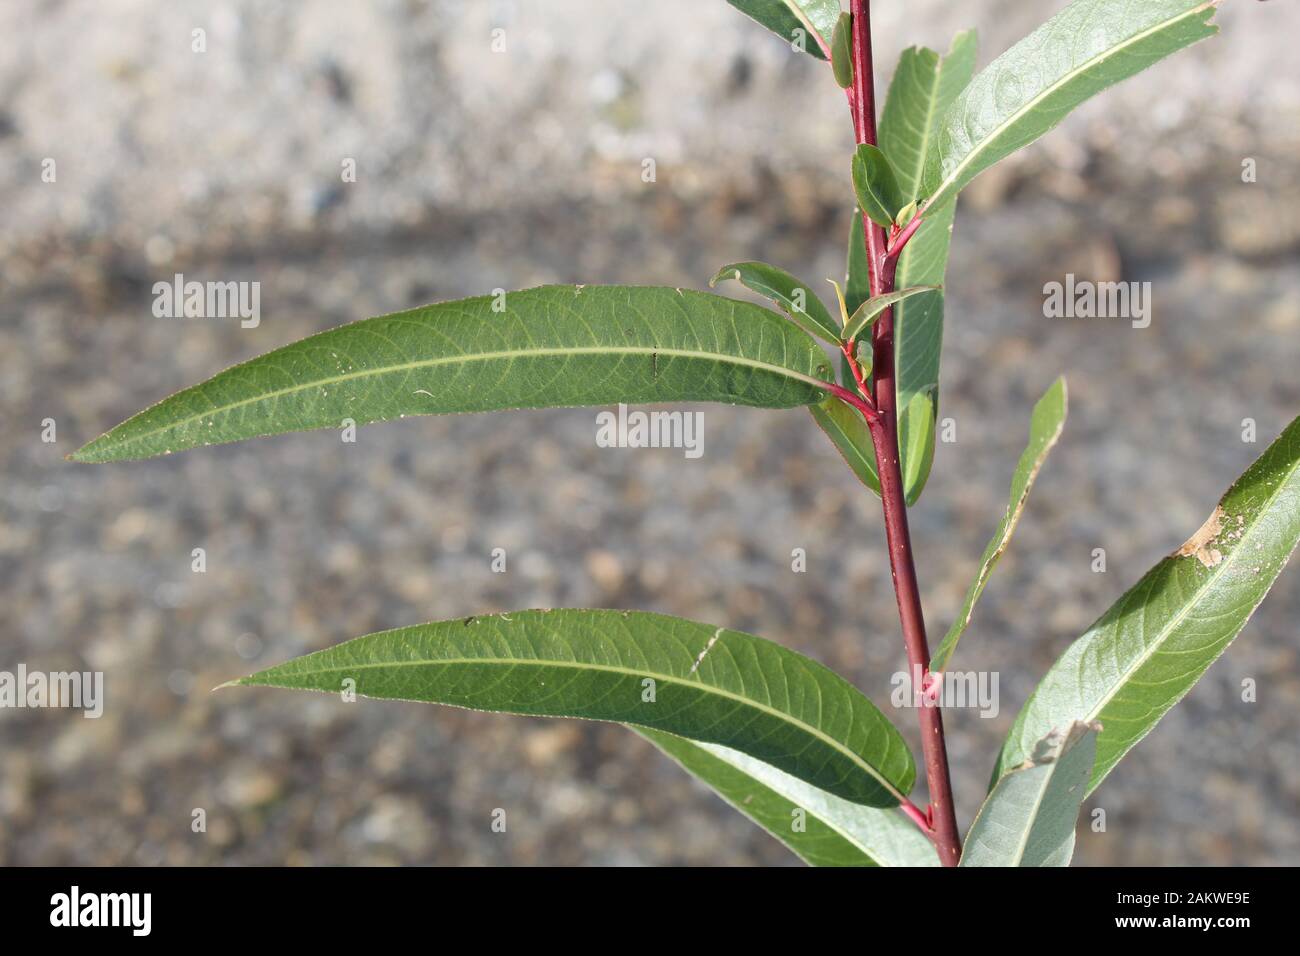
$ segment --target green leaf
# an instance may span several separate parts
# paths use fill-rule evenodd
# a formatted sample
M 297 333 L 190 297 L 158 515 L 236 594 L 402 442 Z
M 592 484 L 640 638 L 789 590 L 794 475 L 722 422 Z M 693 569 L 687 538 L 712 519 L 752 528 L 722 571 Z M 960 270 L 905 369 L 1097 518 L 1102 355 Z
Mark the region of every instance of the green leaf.
M 871 296 L 870 271 L 866 248 L 866 242 L 861 210 L 855 205 L 852 219 L 846 259 L 845 299 L 847 311 L 851 315 Z
M 891 82 L 880 121 L 879 144 L 893 165 L 903 192 L 920 197 L 927 156 L 933 147 L 944 115 L 973 75 L 977 50 L 977 38 L 974 30 L 959 33 L 953 40 L 949 53 L 941 59 L 938 52 L 925 48 L 913 47 L 903 51 Z
M 902 410 L 899 417 L 900 468 L 902 472 L 906 504 L 910 507 L 915 505 L 928 478 L 933 461 L 934 449 L 934 424 L 937 413 L 933 393 L 916 392 Z
M 974 30 L 957 35 L 946 57 L 924 48 L 912 48 L 903 52 L 888 92 L 879 130 L 880 144 L 894 166 L 904 193 L 920 196 L 925 159 L 945 112 L 973 75 L 977 45 Z M 908 502 L 919 500 L 933 460 L 945 298 L 940 291 L 903 301 L 894 308 L 896 377 L 900 415 L 900 451 Z M 923 223 L 906 246 L 897 265 L 896 284 L 900 287 L 943 286 L 956 206 L 955 201 L 944 207 L 925 210 Z
M 901 53 L 880 118 L 880 146 L 898 174 L 898 184 L 905 194 L 920 196 L 927 155 L 945 112 L 975 73 L 975 30 L 957 35 L 944 59 L 931 49 L 916 46 Z M 918 502 L 935 456 L 935 422 L 939 413 L 939 358 L 944 339 L 944 294 L 939 291 L 899 302 L 894 309 L 894 368 L 898 390 L 900 457 L 908 503 Z M 900 255 L 895 281 L 898 286 L 943 286 L 957 203 L 949 203 L 947 207 L 926 209 L 922 224 Z
M 906 501 L 911 506 L 919 497 L 933 463 L 935 406 L 934 389 L 905 391 L 900 380 L 898 394 L 908 396 L 899 416 L 900 465 L 903 475 Z M 872 440 L 859 412 L 837 399 L 829 397 L 825 402 L 810 407 L 811 414 L 861 481 L 876 494 L 880 494 Z M 851 225 L 847 259 L 845 299 L 848 309 L 857 311 L 870 297 L 864 229 L 860 210 L 855 209 Z M 939 291 L 902 300 L 894 306 L 896 329 L 903 309 L 912 302 L 933 299 L 942 300 Z M 858 343 L 858 356 L 869 383 L 870 379 L 870 344 L 864 339 Z M 841 385 L 857 390 L 846 361 L 841 354 Z M 902 346 L 907 340 L 900 339 L 896 345 Z M 923 225 L 917 236 L 927 228 Z
M 937 286 L 916 286 L 898 290 L 872 298 L 861 304 L 853 314 L 841 334 L 843 342 L 852 342 L 887 309 L 916 294 L 936 290 Z
M 852 19 L 850 13 L 841 13 L 834 30 L 831 47 L 832 54 L 831 58 L 834 77 L 840 87 L 846 89 L 853 85 L 852 37 L 851 30 Z
M 345 678 L 355 679 L 355 692 L 362 696 L 420 701 L 517 714 L 595 719 L 638 725 L 738 750 L 852 802 L 885 807 L 896 806 L 914 783 L 915 767 L 904 741 L 886 717 L 848 682 L 822 665 L 773 643 L 744 633 L 650 613 L 600 610 L 522 611 L 422 625 L 369 635 L 268 669 L 233 683 L 338 692 Z
M 1209 21 L 1219 0 L 1077 0 L 1007 51 L 976 76 L 946 112 L 927 159 L 922 194 L 933 208 L 941 208 L 980 172 L 1048 132 L 1080 103 L 1173 53 L 1217 32 Z
M 1200 530 L 1176 552 L 1156 565 L 1065 652 L 1045 677 L 1018 716 L 1004 744 L 994 779 L 1026 759 L 1038 737 L 1073 720 L 1102 722 L 1089 791 L 1096 788 L 1114 766 L 1184 696 L 1245 625 L 1273 584 L 1300 539 L 1300 421 L 1298 417 L 1228 491 Z
M 709 401 L 780 408 L 815 403 L 826 398 L 822 382 L 830 379 L 830 364 L 820 346 L 781 317 L 761 307 L 708 294 L 663 288 L 553 286 L 438 304 L 353 323 L 308 338 L 222 372 L 145 410 L 73 454 L 73 460 L 92 462 L 145 458 L 194 447 L 300 430 L 341 426 L 346 418 L 360 424 L 414 415 L 521 408 L 685 401 Z
M 916 215 L 919 205 L 918 201 L 914 199 L 901 209 L 895 218 L 894 225 L 901 228 L 909 224 Z
M 812 866 L 939 866 L 937 855 L 930 841 L 896 809 L 884 810 L 852 804 L 735 750 L 711 744 L 698 743 L 661 732 L 641 729 L 638 733 Z
M 879 497 L 880 491 L 874 448 L 869 429 L 858 411 L 839 399 L 833 397 L 818 405 L 810 406 L 813 418 L 826 434 L 859 480 Z M 917 393 L 909 406 L 910 416 L 900 416 L 900 465 L 903 475 L 906 503 L 913 506 L 928 476 L 933 460 L 933 444 L 921 440 L 913 422 L 932 421 L 933 405 L 927 394 Z
M 855 151 L 852 164 L 852 177 L 859 206 L 873 222 L 884 227 L 892 225 L 898 214 L 913 198 L 902 191 L 896 174 L 887 157 L 878 147 L 868 144 L 860 144 Z
M 864 302 L 870 297 L 870 273 L 865 244 L 865 235 L 861 211 L 855 204 L 853 212 L 846 258 L 846 274 L 844 291 L 846 312 L 851 315 Z M 839 360 L 841 385 L 856 391 L 856 384 L 846 359 L 841 353 Z M 870 378 L 864 368 L 864 377 L 869 384 Z
M 761 262 L 748 261 L 728 264 L 722 267 L 709 282 L 712 289 L 719 281 L 730 279 L 738 281 L 751 290 L 774 301 L 796 324 L 809 333 L 837 346 L 839 341 L 840 325 L 810 288 L 785 271 Z
M 798 42 L 803 34 L 802 50 L 820 59 L 827 59 L 822 47 L 830 48 L 836 23 L 841 11 L 839 0 L 727 0 L 731 5 L 790 43 Z
M 880 493 L 879 479 L 876 471 L 874 448 L 869 430 L 860 412 L 840 399 L 832 397 L 820 404 L 809 407 L 814 419 L 830 439 L 856 476 L 879 497 Z
M 1099 725 L 1073 722 L 1060 731 L 1052 731 L 1036 743 L 1028 761 L 1001 777 L 979 811 L 968 834 L 960 866 L 1019 867 L 1068 866 L 1073 853 L 1076 821 L 1094 762 Z
M 932 658 L 929 670 L 936 672 L 946 669 L 961 636 L 971 621 L 975 604 L 986 586 L 994 567 L 1008 546 L 1039 470 L 1061 434 L 1067 413 L 1067 390 L 1064 378 L 1058 378 L 1034 407 L 1031 418 L 1029 441 L 1019 460 L 1012 479 L 1009 503 L 996 531 L 984 551 L 976 577 L 969 589 L 962 609 Z

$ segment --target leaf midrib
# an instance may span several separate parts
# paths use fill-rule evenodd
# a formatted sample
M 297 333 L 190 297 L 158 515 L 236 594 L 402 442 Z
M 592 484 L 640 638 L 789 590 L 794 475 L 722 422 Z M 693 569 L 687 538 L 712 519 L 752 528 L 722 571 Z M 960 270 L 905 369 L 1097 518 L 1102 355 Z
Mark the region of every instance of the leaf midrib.
M 1022 828 L 1022 836 L 1017 842 L 1017 850 L 1013 853 L 1014 866 L 1019 866 L 1024 857 L 1030 835 L 1052 779 L 1059 768 L 1060 760 L 1064 755 L 1064 751 L 1051 763 L 1043 784 L 1033 802 L 1032 812 L 1028 817 L 1029 825 Z M 1031 760 L 1009 772 L 998 781 L 999 784 L 1010 781 L 1013 774 L 1026 772 L 1049 765 L 1042 763 L 1035 763 Z M 970 829 L 972 833 L 990 807 L 992 794 L 977 813 L 976 817 L 972 822 Z M 996 847 L 991 847 L 993 852 L 997 852 Z
M 991 577 L 993 567 L 1007 550 L 1020 520 L 1027 506 L 1028 498 L 1049 454 L 1058 442 L 1064 426 L 1064 418 L 1060 418 L 1052 434 L 1045 439 L 1042 449 L 1035 457 L 1025 479 L 1025 488 L 1002 519 L 1003 526 L 996 538 L 997 543 L 989 557 L 982 561 L 974 583 L 980 592 L 974 596 L 962 619 L 954 623 L 949 633 L 959 627 L 963 632 L 973 620 L 974 610 L 979 598 Z
M 1171 28 L 1184 20 L 1195 16 L 1216 5 L 1217 0 L 1209 1 L 1167 20 L 1163 21 L 1094 57 L 1041 92 L 984 138 L 981 145 L 969 153 L 939 185 L 933 192 L 932 196 L 941 194 L 960 178 L 962 172 L 980 156 L 1014 123 L 1063 86 L 1098 63 L 1104 62 L 1123 52 L 1129 47 L 1155 34 Z
M 1013 858 L 1016 866 L 1019 866 L 1024 857 L 1028 842 L 1038 816 L 1039 811 L 1042 806 L 1054 775 L 1059 768 L 1062 752 L 1057 758 L 1045 775 L 1044 781 L 1033 802 L 1032 811 L 1028 819 L 1028 825 L 1024 827 Z
M 585 346 L 572 348 L 519 349 L 439 357 L 347 373 L 275 390 L 226 404 L 164 425 L 150 431 L 117 440 L 115 448 L 127 447 L 213 416 L 227 413 L 245 406 L 313 389 L 378 375 L 383 375 L 442 365 L 537 356 L 608 354 L 626 355 L 639 354 L 704 359 L 740 366 L 765 370 L 826 390 L 827 382 L 782 366 L 720 353 L 686 349 L 634 346 Z
M 542 666 L 581 671 L 599 671 L 637 678 L 650 678 L 666 683 L 689 687 L 746 705 L 790 724 L 804 729 L 812 736 L 842 753 L 865 771 L 902 803 L 903 796 L 890 781 L 852 750 L 814 726 L 794 717 L 790 714 L 746 696 L 698 681 L 687 681 L 680 677 L 647 669 L 634 669 L 605 664 L 581 664 L 570 661 L 557 661 L 541 659 L 449 658 L 432 661 L 409 661 L 381 662 L 294 672 L 283 676 L 287 678 L 311 677 L 335 673 L 349 674 L 363 670 L 400 667 L 434 667 L 464 665 L 503 666 Z M 244 680 L 245 686 L 257 686 Z
M 918 165 L 912 178 L 913 190 L 919 190 L 923 183 L 926 160 L 936 108 L 944 67 L 944 56 L 939 53 L 937 60 L 927 106 L 925 121 L 922 131 L 921 143 L 918 152 Z
M 797 0 L 783 0 L 784 4 L 804 27 L 810 33 L 816 38 L 819 46 L 826 49 L 829 45 L 829 38 L 823 37 L 819 29 L 814 26 Z

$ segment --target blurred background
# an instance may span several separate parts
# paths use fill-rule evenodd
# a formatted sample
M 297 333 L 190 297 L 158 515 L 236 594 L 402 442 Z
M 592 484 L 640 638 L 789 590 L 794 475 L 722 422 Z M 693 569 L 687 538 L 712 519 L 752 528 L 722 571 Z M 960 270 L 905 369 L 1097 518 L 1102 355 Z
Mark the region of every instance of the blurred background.
M 0 379 L 0 670 L 103 670 L 107 707 L 96 721 L 65 710 L 0 710 L 0 864 L 790 864 L 792 855 L 622 728 L 263 690 L 209 691 L 222 681 L 359 634 L 424 621 L 533 606 L 624 606 L 675 614 L 761 633 L 835 667 L 887 707 L 890 676 L 904 664 L 877 500 L 858 484 L 807 414 L 704 406 L 705 452 L 598 449 L 594 409 L 423 419 L 365 427 L 352 445 L 329 433 L 285 436 L 142 463 L 75 467 L 62 456 L 135 411 L 230 364 L 340 323 L 413 305 L 550 282 L 618 282 L 703 288 L 720 263 L 754 257 L 782 265 L 813 284 L 841 276 L 850 209 L 851 123 L 830 72 L 717 0 L 366 1 L 8 0 L 0 15 Z M 1295 68 L 1296 4 L 1231 1 L 1219 13 L 1223 33 L 1096 99 L 1044 140 L 983 176 L 963 196 L 950 267 L 940 416 L 955 423 L 912 522 L 931 633 L 946 631 L 1002 510 L 1033 402 L 1059 373 L 1070 382 L 1071 418 L 963 643 L 959 666 L 1000 674 L 1000 713 L 951 712 L 948 723 L 962 828 L 978 808 L 1001 737 L 1047 666 L 1129 585 L 1199 526 L 1226 487 L 1300 409 L 1300 73 Z M 1298 580 L 1290 571 L 1223 659 L 1087 803 L 1106 812 L 1106 832 L 1080 829 L 1078 864 L 1300 864 L 1300 668 L 1297 661 Z M 1063 5 L 1032 0 L 878 0 L 875 29 L 879 84 L 908 44 L 945 48 L 956 30 L 979 26 L 982 65 Z M 1065 277 L 1152 282 L 1153 322 L 1044 319 L 1042 285 Z M 155 318 L 151 286 L 180 272 L 189 279 L 260 282 L 262 322 Z M 807 549 L 808 573 L 791 573 L 793 547 Z M 492 548 L 507 550 L 507 574 L 490 571 Z M 493 809 L 508 811 L 507 833 L 491 832 Z M 1244 418 L 1257 422 L 1258 443 L 1242 442 Z M 191 571 L 193 548 L 205 549 L 206 573 Z M 44 419 L 56 421 L 57 442 L 41 442 Z M 1257 702 L 1241 701 L 1244 679 L 1257 682 Z M 915 717 L 896 717 L 915 746 Z

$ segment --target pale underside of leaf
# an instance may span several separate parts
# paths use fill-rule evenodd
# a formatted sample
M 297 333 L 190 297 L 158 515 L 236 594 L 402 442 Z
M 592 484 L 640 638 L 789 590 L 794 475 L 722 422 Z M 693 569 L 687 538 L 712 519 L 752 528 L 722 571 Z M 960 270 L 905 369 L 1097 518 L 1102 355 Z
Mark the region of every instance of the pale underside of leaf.
M 737 751 L 646 729 L 635 730 L 811 866 L 939 866 L 937 855 L 928 839 L 896 809 L 878 809 L 848 802 Z
M 1071 110 L 1095 94 L 1133 75 L 1174 52 L 1217 32 L 1208 22 L 1217 3 L 1200 0 L 1077 0 L 980 71 L 946 112 L 927 160 L 922 192 L 936 209 L 951 201 L 960 189 L 980 172 L 1054 128 Z
M 831 366 L 820 346 L 804 332 L 769 310 L 715 295 L 664 288 L 553 286 L 444 303 L 353 323 L 308 338 L 233 367 L 142 412 L 73 454 L 74 460 L 94 462 L 151 457 L 188 448 L 286 432 L 368 423 L 415 415 L 525 408 L 681 401 L 712 401 L 764 407 L 791 407 L 823 400 Z
M 1068 867 L 1074 848 L 1076 820 L 1085 795 L 1096 752 L 1096 735 L 1102 728 L 1097 724 L 1074 722 L 1039 739 L 1028 761 L 1001 777 L 979 811 L 967 836 L 960 866 L 1041 867 Z
M 969 589 L 961 611 L 932 657 L 930 669 L 936 672 L 946 669 L 961 636 L 971 621 L 975 606 L 987 583 L 994 567 L 1008 546 L 1027 501 L 1029 493 L 1042 466 L 1063 430 L 1068 404 L 1065 380 L 1060 377 L 1047 391 L 1033 409 L 1028 443 L 1019 460 L 1013 476 L 1008 506 L 984 552 L 975 578 Z
M 358 696 L 421 701 L 506 713 L 605 720 L 645 727 L 741 751 L 849 801 L 880 807 L 897 806 L 914 781 L 916 767 L 898 731 L 858 690 L 826 667 L 773 643 L 751 635 L 661 615 L 629 611 L 557 610 L 516 612 L 418 626 L 370 635 L 272 667 L 235 683 L 337 692 L 349 677 Z
M 1004 744 L 993 778 L 1025 760 L 1033 743 L 1048 730 L 1074 720 L 1099 721 L 1103 726 L 1089 790 L 1095 789 L 1114 766 L 1183 697 L 1240 632 L 1279 575 L 1300 538 L 1300 419 L 1296 419 L 1226 493 L 1218 505 L 1221 528 L 1215 540 L 1202 543 L 1220 555 L 1209 567 L 1193 553 L 1176 553 L 1157 564 L 1064 653 L 1044 678 L 1018 716 Z

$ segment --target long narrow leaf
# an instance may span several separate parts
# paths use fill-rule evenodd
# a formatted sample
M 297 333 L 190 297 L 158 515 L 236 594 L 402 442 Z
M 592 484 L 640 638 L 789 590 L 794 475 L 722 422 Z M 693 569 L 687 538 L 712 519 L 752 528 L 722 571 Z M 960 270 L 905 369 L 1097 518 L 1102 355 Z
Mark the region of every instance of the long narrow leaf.
M 789 315 L 794 322 L 807 332 L 834 345 L 839 341 L 840 325 L 809 287 L 784 270 L 761 262 L 748 261 L 728 264 L 719 269 L 709 283 L 711 288 L 721 281 L 729 279 L 737 281 L 753 291 L 770 299 Z
M 879 496 L 880 492 L 879 479 L 876 471 L 874 447 L 869 431 L 859 411 L 838 398 L 832 397 L 824 402 L 810 407 L 813 418 L 826 434 L 854 473 L 864 484 Z
M 1101 725 L 1075 722 L 1059 731 L 1053 731 L 1037 742 L 1029 761 L 1002 776 L 979 811 L 968 834 L 960 866 L 1015 867 L 1068 866 L 1074 850 L 1076 821 L 1096 755 L 1096 735 Z
M 925 47 L 912 47 L 903 51 L 890 84 L 880 122 L 879 143 L 898 175 L 900 187 L 911 196 L 920 195 L 927 158 L 946 112 L 974 75 L 977 41 L 976 33 L 972 30 L 957 34 L 946 57 Z
M 778 408 L 815 403 L 825 398 L 822 382 L 831 378 L 829 361 L 814 340 L 768 309 L 708 294 L 664 288 L 553 286 L 439 304 L 353 323 L 308 338 L 236 366 L 143 411 L 76 452 L 73 460 L 93 462 L 146 458 L 189 448 L 287 432 L 373 422 L 415 415 L 521 408 L 685 401 L 709 401 Z
M 1176 552 L 1155 566 L 1066 651 L 1044 678 L 1018 716 L 1004 744 L 993 779 L 1029 758 L 1034 742 L 1048 731 L 1076 720 L 1103 724 L 1089 790 L 1095 789 L 1115 765 L 1184 696 L 1245 625 L 1282 570 L 1300 538 L 1300 421 L 1298 417 L 1228 491 L 1200 530 Z
M 921 195 L 925 162 L 945 112 L 974 74 L 977 44 L 974 30 L 956 35 L 946 56 L 921 47 L 904 51 L 890 86 L 880 125 L 880 144 L 899 175 L 900 187 L 913 196 Z M 937 291 L 901 301 L 894 308 L 896 377 L 900 414 L 900 452 L 908 503 L 920 500 L 934 455 L 945 300 L 943 292 Z M 956 208 L 955 201 L 941 208 L 927 208 L 922 225 L 901 253 L 895 283 L 900 287 L 943 286 Z
M 846 800 L 873 806 L 895 807 L 915 782 L 915 766 L 898 731 L 870 701 L 836 673 L 777 644 L 743 633 L 651 613 L 596 610 L 522 611 L 422 625 L 369 635 L 273 667 L 233 683 L 338 692 L 349 678 L 357 695 L 418 701 L 519 714 L 605 720 L 641 726 L 739 750 Z
M 1008 506 L 982 556 L 977 574 L 968 591 L 962 610 L 932 657 L 930 669 L 936 672 L 946 669 L 961 636 L 971 620 L 975 606 L 990 577 L 992 570 L 1008 546 L 1038 473 L 1062 431 L 1067 411 L 1067 390 L 1064 378 L 1058 378 L 1034 407 L 1031 417 L 1029 441 L 1017 464 L 1012 480 Z
M 940 209 L 980 172 L 1048 132 L 1085 100 L 1177 51 L 1218 32 L 1209 22 L 1219 0 L 1077 0 L 1003 54 L 976 76 L 946 112 L 927 159 L 922 191 L 930 207 Z
M 898 290 L 874 297 L 861 304 L 851 316 L 842 333 L 842 339 L 846 342 L 853 341 L 887 309 L 917 294 L 937 290 L 937 286 L 917 286 Z
M 640 734 L 810 865 L 819 866 L 939 866 L 934 846 L 896 809 L 878 809 L 847 802 L 738 751 L 711 744 L 699 743 L 656 731 L 638 729 Z

